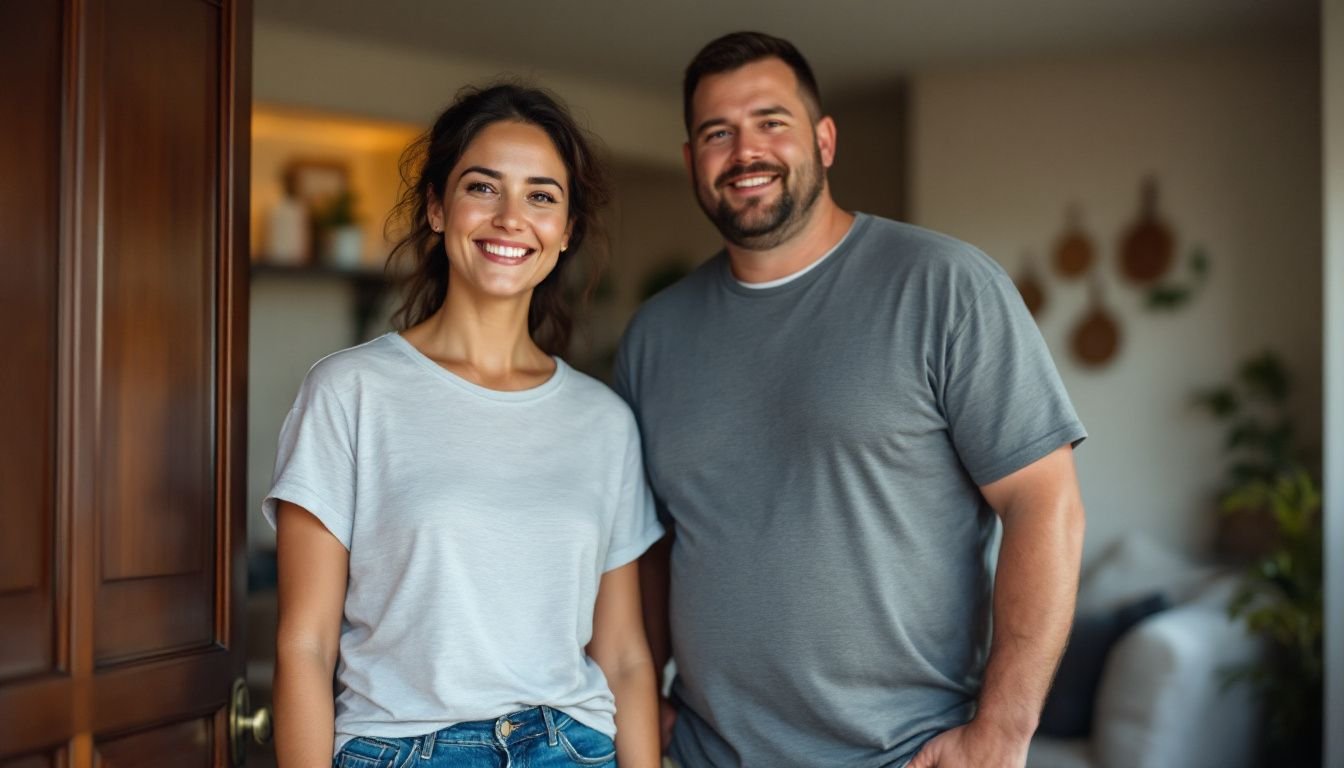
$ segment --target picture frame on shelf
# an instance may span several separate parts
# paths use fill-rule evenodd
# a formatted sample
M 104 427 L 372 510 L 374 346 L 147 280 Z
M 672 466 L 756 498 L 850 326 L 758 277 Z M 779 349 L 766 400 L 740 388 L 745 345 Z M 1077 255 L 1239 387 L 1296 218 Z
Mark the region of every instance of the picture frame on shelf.
M 349 168 L 343 161 L 324 158 L 298 158 L 291 161 L 286 167 L 284 174 L 284 185 L 288 195 L 302 202 L 309 211 L 349 189 Z

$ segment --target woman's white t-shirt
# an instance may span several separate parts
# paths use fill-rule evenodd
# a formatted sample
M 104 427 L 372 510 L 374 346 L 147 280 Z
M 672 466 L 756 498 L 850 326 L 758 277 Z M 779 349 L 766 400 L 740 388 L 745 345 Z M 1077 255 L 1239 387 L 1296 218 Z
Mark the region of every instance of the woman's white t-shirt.
M 277 500 L 289 501 L 309 511 L 349 550 L 349 575 L 337 670 L 336 749 L 355 735 L 402 737 L 426 734 L 460 722 L 495 718 L 531 706 L 549 705 L 614 737 L 614 701 L 600 668 L 583 652 L 592 635 L 593 608 L 601 575 L 634 560 L 663 534 L 645 481 L 637 427 L 629 409 L 608 387 L 559 361 L 551 379 L 532 389 L 505 393 L 476 386 L 435 364 L 394 332 L 329 356 L 312 367 L 282 428 L 273 485 L 262 510 L 274 526 Z

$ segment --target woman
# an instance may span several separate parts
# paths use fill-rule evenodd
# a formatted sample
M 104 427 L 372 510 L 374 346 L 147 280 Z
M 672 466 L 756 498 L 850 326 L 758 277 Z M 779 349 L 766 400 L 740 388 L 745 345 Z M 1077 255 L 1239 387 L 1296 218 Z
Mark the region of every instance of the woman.
M 275 696 L 277 750 L 282 768 L 337 765 L 354 768 L 468 766 L 657 765 L 655 678 L 641 623 L 635 559 L 661 534 L 644 479 L 637 432 L 629 409 L 603 385 L 569 368 L 560 358 L 571 324 L 562 284 L 606 197 L 599 166 L 583 134 L 563 108 L 542 91 L 505 85 L 462 93 L 402 163 L 409 187 L 398 209 L 410 215 L 411 231 L 392 253 L 414 265 L 396 325 L 403 330 L 324 358 L 311 369 L 282 430 L 274 486 L 264 504 L 267 517 L 278 523 L 279 610 Z

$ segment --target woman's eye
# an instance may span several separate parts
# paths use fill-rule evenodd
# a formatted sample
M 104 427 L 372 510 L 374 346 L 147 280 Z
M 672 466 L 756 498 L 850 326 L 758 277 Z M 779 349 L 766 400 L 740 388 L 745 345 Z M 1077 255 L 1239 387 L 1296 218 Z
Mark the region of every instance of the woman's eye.
M 535 192 L 530 196 L 534 201 L 552 204 L 557 202 L 555 197 L 551 194 L 546 192 Z
M 466 188 L 468 192 L 475 193 L 489 193 L 493 192 L 493 188 L 485 182 L 476 181 L 474 182 L 469 182 Z

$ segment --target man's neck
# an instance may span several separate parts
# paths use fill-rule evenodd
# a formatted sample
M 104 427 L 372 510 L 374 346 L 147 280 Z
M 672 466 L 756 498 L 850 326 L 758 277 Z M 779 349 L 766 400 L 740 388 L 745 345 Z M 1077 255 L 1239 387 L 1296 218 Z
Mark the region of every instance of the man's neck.
M 746 283 L 762 283 L 786 277 L 806 268 L 828 253 L 847 234 L 855 216 L 838 207 L 828 194 L 824 194 L 816 203 L 809 219 L 802 229 L 786 241 L 769 250 L 752 250 L 730 243 L 725 244 L 734 277 Z

